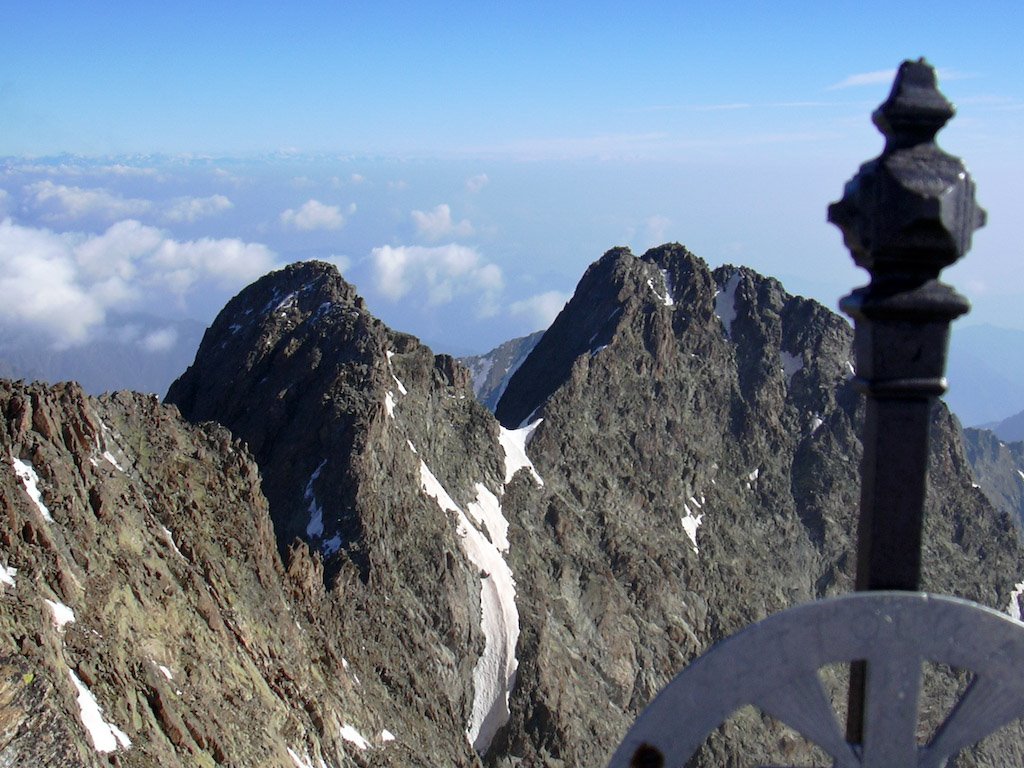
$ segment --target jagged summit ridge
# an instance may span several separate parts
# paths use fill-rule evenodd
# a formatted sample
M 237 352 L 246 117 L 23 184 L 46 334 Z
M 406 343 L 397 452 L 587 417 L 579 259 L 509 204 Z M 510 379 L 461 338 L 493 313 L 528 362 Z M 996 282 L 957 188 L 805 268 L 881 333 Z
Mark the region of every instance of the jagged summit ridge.
M 21 662 L 0 666 L 0 690 L 44 698 L 31 715 L 64 746 L 76 748 L 85 766 L 102 763 L 76 716 L 75 687 L 63 671 L 66 657 L 102 707 L 103 718 L 132 741 L 115 756 L 129 766 L 137 753 L 162 764 L 359 765 L 552 766 L 604 764 L 635 715 L 675 672 L 712 644 L 767 614 L 809 599 L 851 588 L 861 402 L 847 379 L 851 328 L 833 313 L 742 266 L 712 269 L 679 245 L 667 245 L 638 257 L 617 249 L 594 264 L 560 319 L 566 349 L 538 347 L 527 360 L 542 387 L 515 376 L 506 395 L 533 418 L 523 430 L 504 429 L 474 398 L 466 369 L 374 319 L 329 264 L 295 265 L 258 281 L 224 309 L 174 393 L 185 416 L 225 424 L 186 426 L 173 409 L 124 396 L 107 409 L 48 390 L 0 398 L 10 459 L 0 491 L 17 518 L 0 540 L 0 618 L 9 656 L 36 645 L 49 688 L 25 688 Z M 1018 603 L 1024 559 L 1009 518 L 992 510 L 971 480 L 955 424 L 941 407 L 934 413 L 924 584 L 1003 608 Z M 693 763 L 708 768 L 737 760 L 768 765 L 814 762 L 805 747 L 756 715 L 740 714 Z M 85 600 L 47 555 L 67 524 L 79 539 L 60 552 L 109 599 Z M 1019 729 L 961 760 L 974 767 L 1021 764 Z M 123 659 L 89 633 L 134 633 L 132 674 L 115 673 Z M 179 647 L 193 638 L 216 645 L 213 684 L 203 677 L 207 668 Z M 60 635 L 44 597 L 69 606 L 77 617 Z M 945 694 L 942 681 L 926 688 L 923 712 L 939 711 Z M 78 416 L 82 409 L 100 414 L 110 433 Z M 34 564 L 43 564 L 49 592 L 37 591 Z M 55 522 L 43 522 L 32 488 Z M 825 688 L 838 695 L 839 681 L 826 674 Z M 24 739 L 13 750 L 34 756 Z

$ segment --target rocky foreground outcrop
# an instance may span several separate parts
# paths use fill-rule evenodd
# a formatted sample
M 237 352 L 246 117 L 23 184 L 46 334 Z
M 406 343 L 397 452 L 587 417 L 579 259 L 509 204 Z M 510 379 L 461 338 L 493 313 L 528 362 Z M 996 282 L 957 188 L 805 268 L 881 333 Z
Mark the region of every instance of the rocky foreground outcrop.
M 124 393 L 93 400 L 72 384 L 53 387 L 0 384 L 0 434 L 4 453 L 0 492 L 4 513 L 0 607 L 0 764 L 16 766 L 269 766 L 374 764 L 361 753 L 387 750 L 394 765 L 421 760 L 421 744 L 449 745 L 433 757 L 447 761 L 459 754 L 460 741 L 426 719 L 410 744 L 398 708 L 382 704 L 390 696 L 359 640 L 339 633 L 352 611 L 342 586 L 326 593 L 319 565 L 303 554 L 282 567 L 256 464 L 240 442 L 214 423 L 193 428 L 153 397 Z
M 860 400 L 849 384 L 851 332 L 846 322 L 814 302 L 788 295 L 778 282 L 739 267 L 710 268 L 680 245 L 667 245 L 640 256 L 615 248 L 590 267 L 569 304 L 508 382 L 495 418 L 473 398 L 468 370 L 377 321 L 331 265 L 306 262 L 266 276 L 231 300 L 208 331 L 193 365 L 168 393 L 172 408 L 135 394 L 89 399 L 75 387 L 3 386 L 3 501 L 8 520 L 0 545 L 2 676 L 0 758 L 9 764 L 373 766 L 598 766 L 604 764 L 635 716 L 681 667 L 727 634 L 795 603 L 851 589 L 858 486 Z M 1006 609 L 1017 602 L 1024 558 L 1009 515 L 994 510 L 972 481 L 956 425 L 941 406 L 935 413 L 925 549 L 926 587 Z M 696 766 L 811 764 L 821 757 L 785 728 L 745 711 L 711 737 Z M 1019 728 L 960 758 L 961 767 L 1024 764 Z M 943 714 L 962 678 L 930 670 L 921 738 Z M 823 673 L 842 709 L 842 669 Z M 96 699 L 99 713 L 82 715 L 80 686 Z

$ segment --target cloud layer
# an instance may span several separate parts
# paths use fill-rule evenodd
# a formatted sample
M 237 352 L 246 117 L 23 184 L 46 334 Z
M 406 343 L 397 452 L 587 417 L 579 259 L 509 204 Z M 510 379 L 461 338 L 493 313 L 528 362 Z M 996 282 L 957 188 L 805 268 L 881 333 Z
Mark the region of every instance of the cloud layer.
M 336 230 L 341 228 L 345 225 L 346 219 L 340 207 L 326 204 L 311 198 L 298 209 L 287 209 L 280 216 L 281 221 L 286 227 L 301 231 L 324 230 Z M 355 205 L 350 205 L 349 214 L 355 212 Z
M 39 335 L 41 342 L 60 348 L 81 344 L 103 328 L 107 311 L 166 305 L 169 297 L 180 304 L 186 303 L 186 293 L 202 284 L 233 291 L 275 266 L 275 255 L 263 245 L 228 239 L 173 240 L 161 230 L 133 220 L 118 221 L 101 234 L 64 233 L 18 225 L 7 219 L 0 222 L 0 294 L 6 298 L 0 305 L 0 321 L 9 329 Z M 156 349 L 168 343 L 168 338 L 154 337 L 146 343 Z
M 373 249 L 371 255 L 376 289 L 387 298 L 396 301 L 415 291 L 424 293 L 428 304 L 435 306 L 449 303 L 459 296 L 475 296 L 478 316 L 492 316 L 497 313 L 497 299 L 503 287 L 502 273 L 497 265 L 484 262 L 475 249 L 457 243 L 433 247 L 417 246 L 382 246 Z
M 454 238 L 470 236 L 473 232 L 473 228 L 470 222 L 465 219 L 457 223 L 453 221 L 450 206 L 446 204 L 441 204 L 428 212 L 414 210 L 411 214 L 419 236 L 431 241 L 435 241 L 445 238 Z

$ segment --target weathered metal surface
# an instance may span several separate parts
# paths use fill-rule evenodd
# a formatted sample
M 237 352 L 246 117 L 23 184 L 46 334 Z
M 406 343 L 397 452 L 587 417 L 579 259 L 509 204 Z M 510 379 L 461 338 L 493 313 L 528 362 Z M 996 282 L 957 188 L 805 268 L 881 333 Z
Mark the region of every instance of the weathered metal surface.
M 966 299 L 938 280 L 939 272 L 967 253 L 973 231 L 985 223 L 985 212 L 975 204 L 975 187 L 962 161 L 944 152 L 935 144 L 935 135 L 956 112 L 937 87 L 935 70 L 923 60 L 902 63 L 888 99 L 874 112 L 873 121 L 887 139 L 881 156 L 861 166 L 859 173 L 847 183 L 843 198 L 829 207 L 829 220 L 839 227 L 856 263 L 870 272 L 871 283 L 844 298 L 839 306 L 855 319 L 856 384 L 867 396 L 863 441 L 864 447 L 856 577 L 857 590 L 919 590 L 924 503 L 926 492 L 930 414 L 936 397 L 946 391 L 945 369 L 950 322 L 970 309 Z M 847 738 L 858 742 L 863 729 L 865 669 L 858 663 L 852 667 Z
M 1003 613 L 957 598 L 905 592 L 873 592 L 854 594 L 799 606 L 772 616 L 723 641 L 683 670 L 641 715 L 611 760 L 610 768 L 681 768 L 703 743 L 707 735 L 743 705 L 752 705 L 781 721 L 824 750 L 833 759 L 835 768 L 940 768 L 959 751 L 1024 714 L 1024 633 L 1020 624 Z M 924 661 L 946 664 L 975 674 L 972 683 L 927 745 L 917 744 L 918 695 Z M 861 744 L 848 743 L 817 673 L 823 666 L 865 659 L 868 670 L 864 738 Z
M 843 199 L 829 206 L 829 220 L 839 226 L 856 263 L 871 272 L 871 283 L 843 299 L 840 307 L 855 319 L 856 383 L 867 395 L 857 569 L 857 589 L 919 589 L 922 516 L 926 488 L 929 417 L 934 398 L 946 390 L 944 374 L 950 321 L 969 310 L 968 301 L 938 279 L 939 273 L 969 250 L 972 232 L 984 223 L 985 214 L 974 202 L 974 184 L 961 161 L 937 147 L 934 136 L 953 115 L 955 110 L 938 89 L 934 70 L 923 60 L 902 63 L 889 96 L 872 117 L 887 141 L 882 155 L 864 165 L 847 185 Z

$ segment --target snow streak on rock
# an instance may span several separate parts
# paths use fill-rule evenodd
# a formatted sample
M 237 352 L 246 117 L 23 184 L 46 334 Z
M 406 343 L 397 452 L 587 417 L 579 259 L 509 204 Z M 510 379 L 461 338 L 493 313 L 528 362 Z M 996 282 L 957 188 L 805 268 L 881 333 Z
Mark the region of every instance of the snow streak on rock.
M 703 517 L 703 513 L 696 513 L 691 509 L 689 504 L 684 503 L 683 508 L 686 513 L 681 519 L 682 526 L 690 540 L 695 554 L 699 554 L 699 548 L 697 542 L 697 531 L 702 523 Z M 704 497 L 702 496 L 699 502 L 695 496 L 691 496 L 689 501 L 696 509 L 700 509 L 703 505 Z
M 1020 599 L 1024 594 L 1024 580 L 1015 585 L 1010 597 L 1009 604 L 1006 611 L 1010 616 L 1019 621 L 1023 620 L 1020 605 Z
M 131 741 L 127 735 L 116 726 L 104 720 L 101 709 L 92 693 L 80 680 L 70 668 L 68 672 L 77 692 L 77 700 L 80 710 L 80 718 L 88 733 L 97 752 L 102 753 L 114 752 L 120 747 L 127 749 L 131 747 Z
M 13 587 L 15 586 L 15 577 L 17 573 L 17 569 L 9 566 L 0 566 L 0 583 Z
M 46 505 L 43 503 L 41 494 L 38 487 L 38 477 L 32 465 L 22 461 L 12 454 L 11 458 L 15 472 L 18 477 L 21 481 L 27 493 L 36 506 L 45 521 L 50 522 L 54 522 Z
M 76 618 L 73 609 L 62 603 L 44 599 L 51 610 L 53 625 L 58 631 L 62 631 L 67 624 L 75 622 Z
M 474 670 L 474 698 L 467 738 L 479 754 L 486 753 L 494 736 L 510 717 L 508 702 L 518 665 L 515 652 L 520 630 L 518 609 L 515 602 L 515 583 L 511 570 L 496 541 L 489 540 L 466 516 L 422 460 L 420 464 L 421 486 L 424 492 L 435 499 L 442 510 L 457 513 L 457 535 L 469 561 L 481 571 L 481 626 L 486 644 Z M 498 531 L 507 531 L 507 524 L 493 494 L 480 494 L 479 485 L 474 515 L 484 522 L 493 540 L 499 540 Z M 507 550 L 507 539 L 502 535 L 503 542 Z
M 538 419 L 525 427 L 511 431 L 501 426 L 499 440 L 505 454 L 505 480 L 507 484 L 518 470 L 524 468 L 528 469 L 538 485 L 543 486 L 543 480 L 536 471 L 526 452 L 526 446 L 533 433 L 544 419 Z
M 369 742 L 362 736 L 356 728 L 348 724 L 344 724 L 340 730 L 340 737 L 357 747 L 360 750 L 365 750 L 370 746 Z

